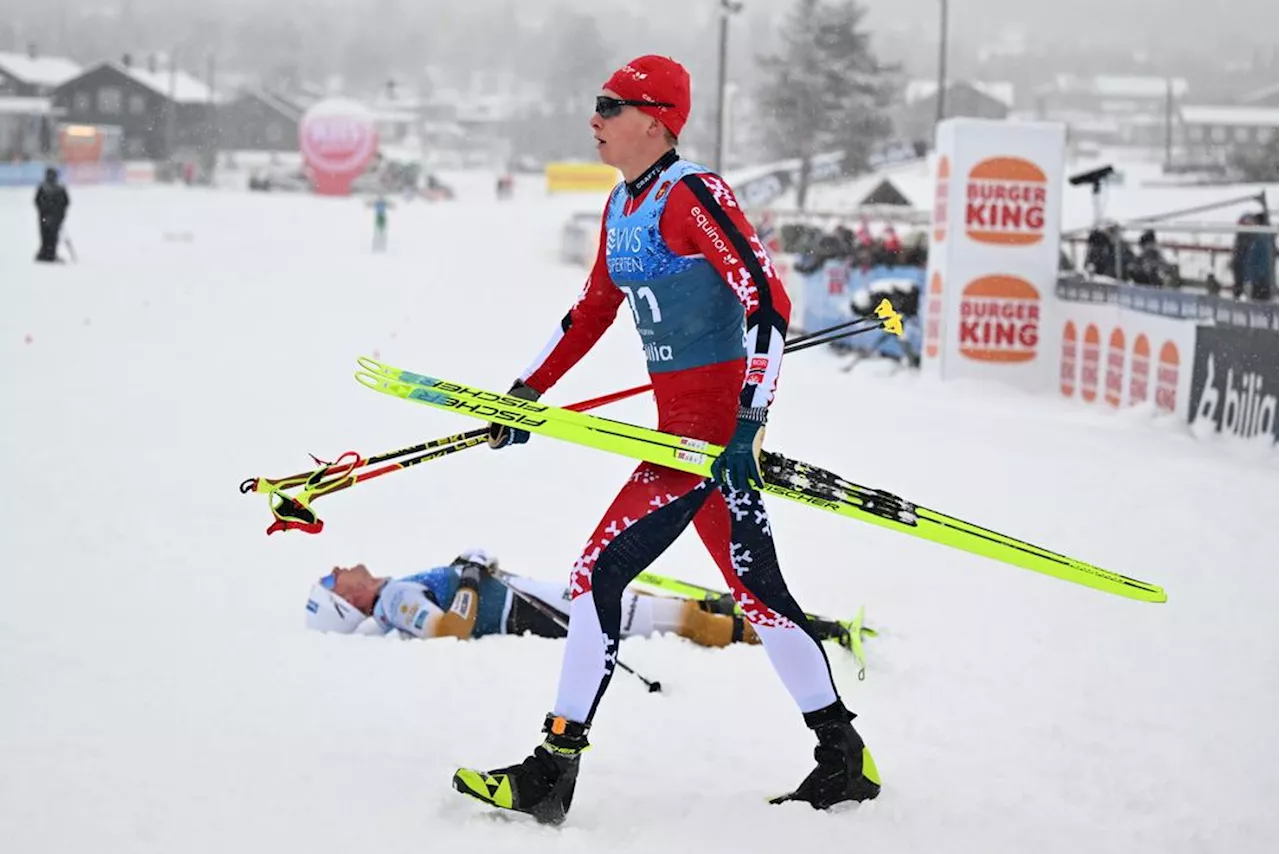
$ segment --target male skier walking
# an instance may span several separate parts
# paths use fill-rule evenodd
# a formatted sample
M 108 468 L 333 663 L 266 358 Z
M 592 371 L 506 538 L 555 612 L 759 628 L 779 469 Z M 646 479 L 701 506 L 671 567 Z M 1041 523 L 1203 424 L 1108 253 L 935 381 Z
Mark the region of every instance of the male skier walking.
M 561 823 L 569 810 L 591 720 L 615 670 L 624 589 L 692 522 L 818 742 L 814 752 L 817 765 L 794 792 L 777 800 L 802 800 L 817 808 L 874 798 L 880 790 L 877 770 L 836 690 L 821 643 L 783 581 L 762 499 L 758 454 L 779 371 L 791 306 L 767 253 L 722 178 L 679 157 L 674 146 L 691 109 L 688 71 L 672 59 L 649 55 L 623 66 L 606 82 L 590 123 L 602 161 L 619 169 L 624 176 L 605 206 L 598 257 L 583 291 L 542 353 L 514 384 L 509 394 L 535 401 L 587 353 L 613 321 L 623 300 L 629 304 L 647 359 L 658 407 L 658 429 L 726 446 L 709 479 L 644 462 L 633 472 L 587 543 L 571 574 L 571 618 L 556 702 L 544 723 L 545 740 L 520 764 L 487 772 L 461 768 L 454 776 L 454 788 L 494 806 L 525 812 L 546 823 Z M 495 449 L 527 441 L 529 434 L 494 423 L 488 441 Z

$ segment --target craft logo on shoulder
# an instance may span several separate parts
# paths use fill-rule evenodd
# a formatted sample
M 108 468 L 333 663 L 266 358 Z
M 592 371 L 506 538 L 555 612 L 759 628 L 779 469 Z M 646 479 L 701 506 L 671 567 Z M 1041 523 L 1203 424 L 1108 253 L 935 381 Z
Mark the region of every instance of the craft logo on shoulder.
M 940 243 L 945 240 L 948 206 L 948 200 L 950 176 L 950 165 L 949 158 L 944 155 L 939 159 L 935 186 L 935 196 L 933 212 L 933 240 Z
M 1160 411 L 1168 413 L 1176 412 L 1178 382 L 1180 367 L 1180 356 L 1176 343 L 1167 340 L 1162 346 L 1160 351 L 1157 372 L 1155 396 L 1156 407 Z
M 1105 400 L 1111 407 L 1118 408 L 1122 400 L 1125 354 L 1125 335 L 1123 330 L 1118 327 L 1113 330 L 1109 339 L 1107 354 L 1107 364 L 1105 380 Z
M 1063 396 L 1070 398 L 1075 394 L 1076 380 L 1078 340 L 1076 325 L 1069 319 L 1064 326 L 1060 367 L 1060 389 Z
M 1081 378 L 1081 398 L 1087 402 L 1093 402 L 1097 397 L 1099 377 L 1100 353 L 1100 333 L 1095 324 L 1089 324 L 1086 328 L 1083 340 Z
M 1130 406 L 1145 403 L 1149 397 L 1151 351 L 1148 337 L 1142 332 L 1135 340 L 1133 349 L 1128 402 Z
M 943 312 L 943 284 L 941 274 L 935 271 L 930 280 L 926 305 L 925 324 L 925 349 L 927 358 L 935 358 L 939 355 L 941 335 L 941 328 Z
M 1016 276 L 1004 275 L 991 275 L 972 280 L 963 290 L 960 303 L 959 346 L 962 355 L 973 360 L 1006 363 L 1020 363 L 1035 359 L 1040 336 L 1040 295 L 1032 284 Z
M 1034 163 L 1018 157 L 996 157 L 980 161 L 970 172 L 966 190 L 965 227 L 969 237 L 978 242 L 1005 245 L 1031 245 L 1043 240 L 1046 214 L 1047 180 L 1045 173 Z

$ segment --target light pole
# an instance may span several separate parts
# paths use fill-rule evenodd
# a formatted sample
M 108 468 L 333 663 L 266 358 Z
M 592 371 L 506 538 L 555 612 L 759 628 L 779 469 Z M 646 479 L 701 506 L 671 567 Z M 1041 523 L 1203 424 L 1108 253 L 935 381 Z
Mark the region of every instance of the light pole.
M 739 0 L 720 0 L 719 43 L 717 101 L 717 117 L 713 166 L 714 172 L 721 173 L 723 166 L 726 117 L 726 77 L 729 22 L 730 16 L 741 11 L 745 4 Z
M 936 122 L 940 122 L 945 118 L 947 44 L 948 14 L 948 0 L 940 0 L 940 26 L 939 41 L 938 74 L 936 98 Z

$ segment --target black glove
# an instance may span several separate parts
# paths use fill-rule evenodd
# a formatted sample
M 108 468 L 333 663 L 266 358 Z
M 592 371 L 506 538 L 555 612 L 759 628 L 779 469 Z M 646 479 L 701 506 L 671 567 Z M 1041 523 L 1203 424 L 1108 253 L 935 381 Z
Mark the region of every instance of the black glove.
M 484 569 L 481 565 L 473 563 L 464 563 L 458 565 L 460 573 L 459 587 L 478 591 L 480 581 L 480 577 Z
M 478 590 L 481 574 L 487 573 L 490 567 L 496 565 L 496 561 L 480 550 L 471 550 L 460 555 L 452 562 L 452 566 L 459 570 L 460 580 L 460 586 Z
M 522 444 L 528 441 L 530 435 L 528 431 L 513 429 L 508 426 L 497 423 L 490 423 L 488 435 L 488 445 L 495 450 L 515 444 Z M 516 380 L 507 395 L 525 400 L 535 401 L 539 399 L 540 393 L 520 380 Z
M 732 437 L 722 453 L 713 463 L 711 469 L 712 478 L 722 487 L 739 491 L 762 488 L 764 484 L 758 460 L 765 427 L 765 409 L 740 409 L 737 427 Z

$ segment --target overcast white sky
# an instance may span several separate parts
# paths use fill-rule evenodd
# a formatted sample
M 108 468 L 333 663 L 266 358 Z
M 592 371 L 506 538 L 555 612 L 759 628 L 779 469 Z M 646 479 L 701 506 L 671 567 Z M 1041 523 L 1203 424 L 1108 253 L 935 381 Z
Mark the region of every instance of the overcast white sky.
M 1061 40 L 1064 44 L 1090 38 L 1124 39 L 1134 28 L 1145 28 L 1182 47 L 1201 44 L 1208 53 L 1230 45 L 1258 47 L 1275 46 L 1280 25 L 1280 3 L 1273 0 L 1004 0 L 949 0 L 953 30 L 959 37 L 990 35 L 1012 26 Z M 678 27 L 687 16 L 698 17 L 716 8 L 720 0 L 519 0 L 415 0 L 411 5 L 440 17 L 442 25 L 457 9 L 514 6 L 522 15 L 551 14 L 564 7 L 598 11 L 606 20 L 609 10 L 623 10 L 647 17 L 669 16 L 671 26 Z M 159 7 L 171 9 L 191 8 L 192 12 L 207 15 L 219 9 L 231 9 L 250 14 L 254 9 L 340 7 L 352 8 L 397 7 L 401 0 L 375 0 L 0 0 L 0 17 L 19 16 L 31 9 L 61 7 L 70 12 L 132 5 L 138 11 Z M 873 26 L 934 32 L 939 0 L 863 0 Z M 746 0 L 749 10 L 784 11 L 794 0 Z M 1134 41 L 1147 41 L 1136 33 Z

